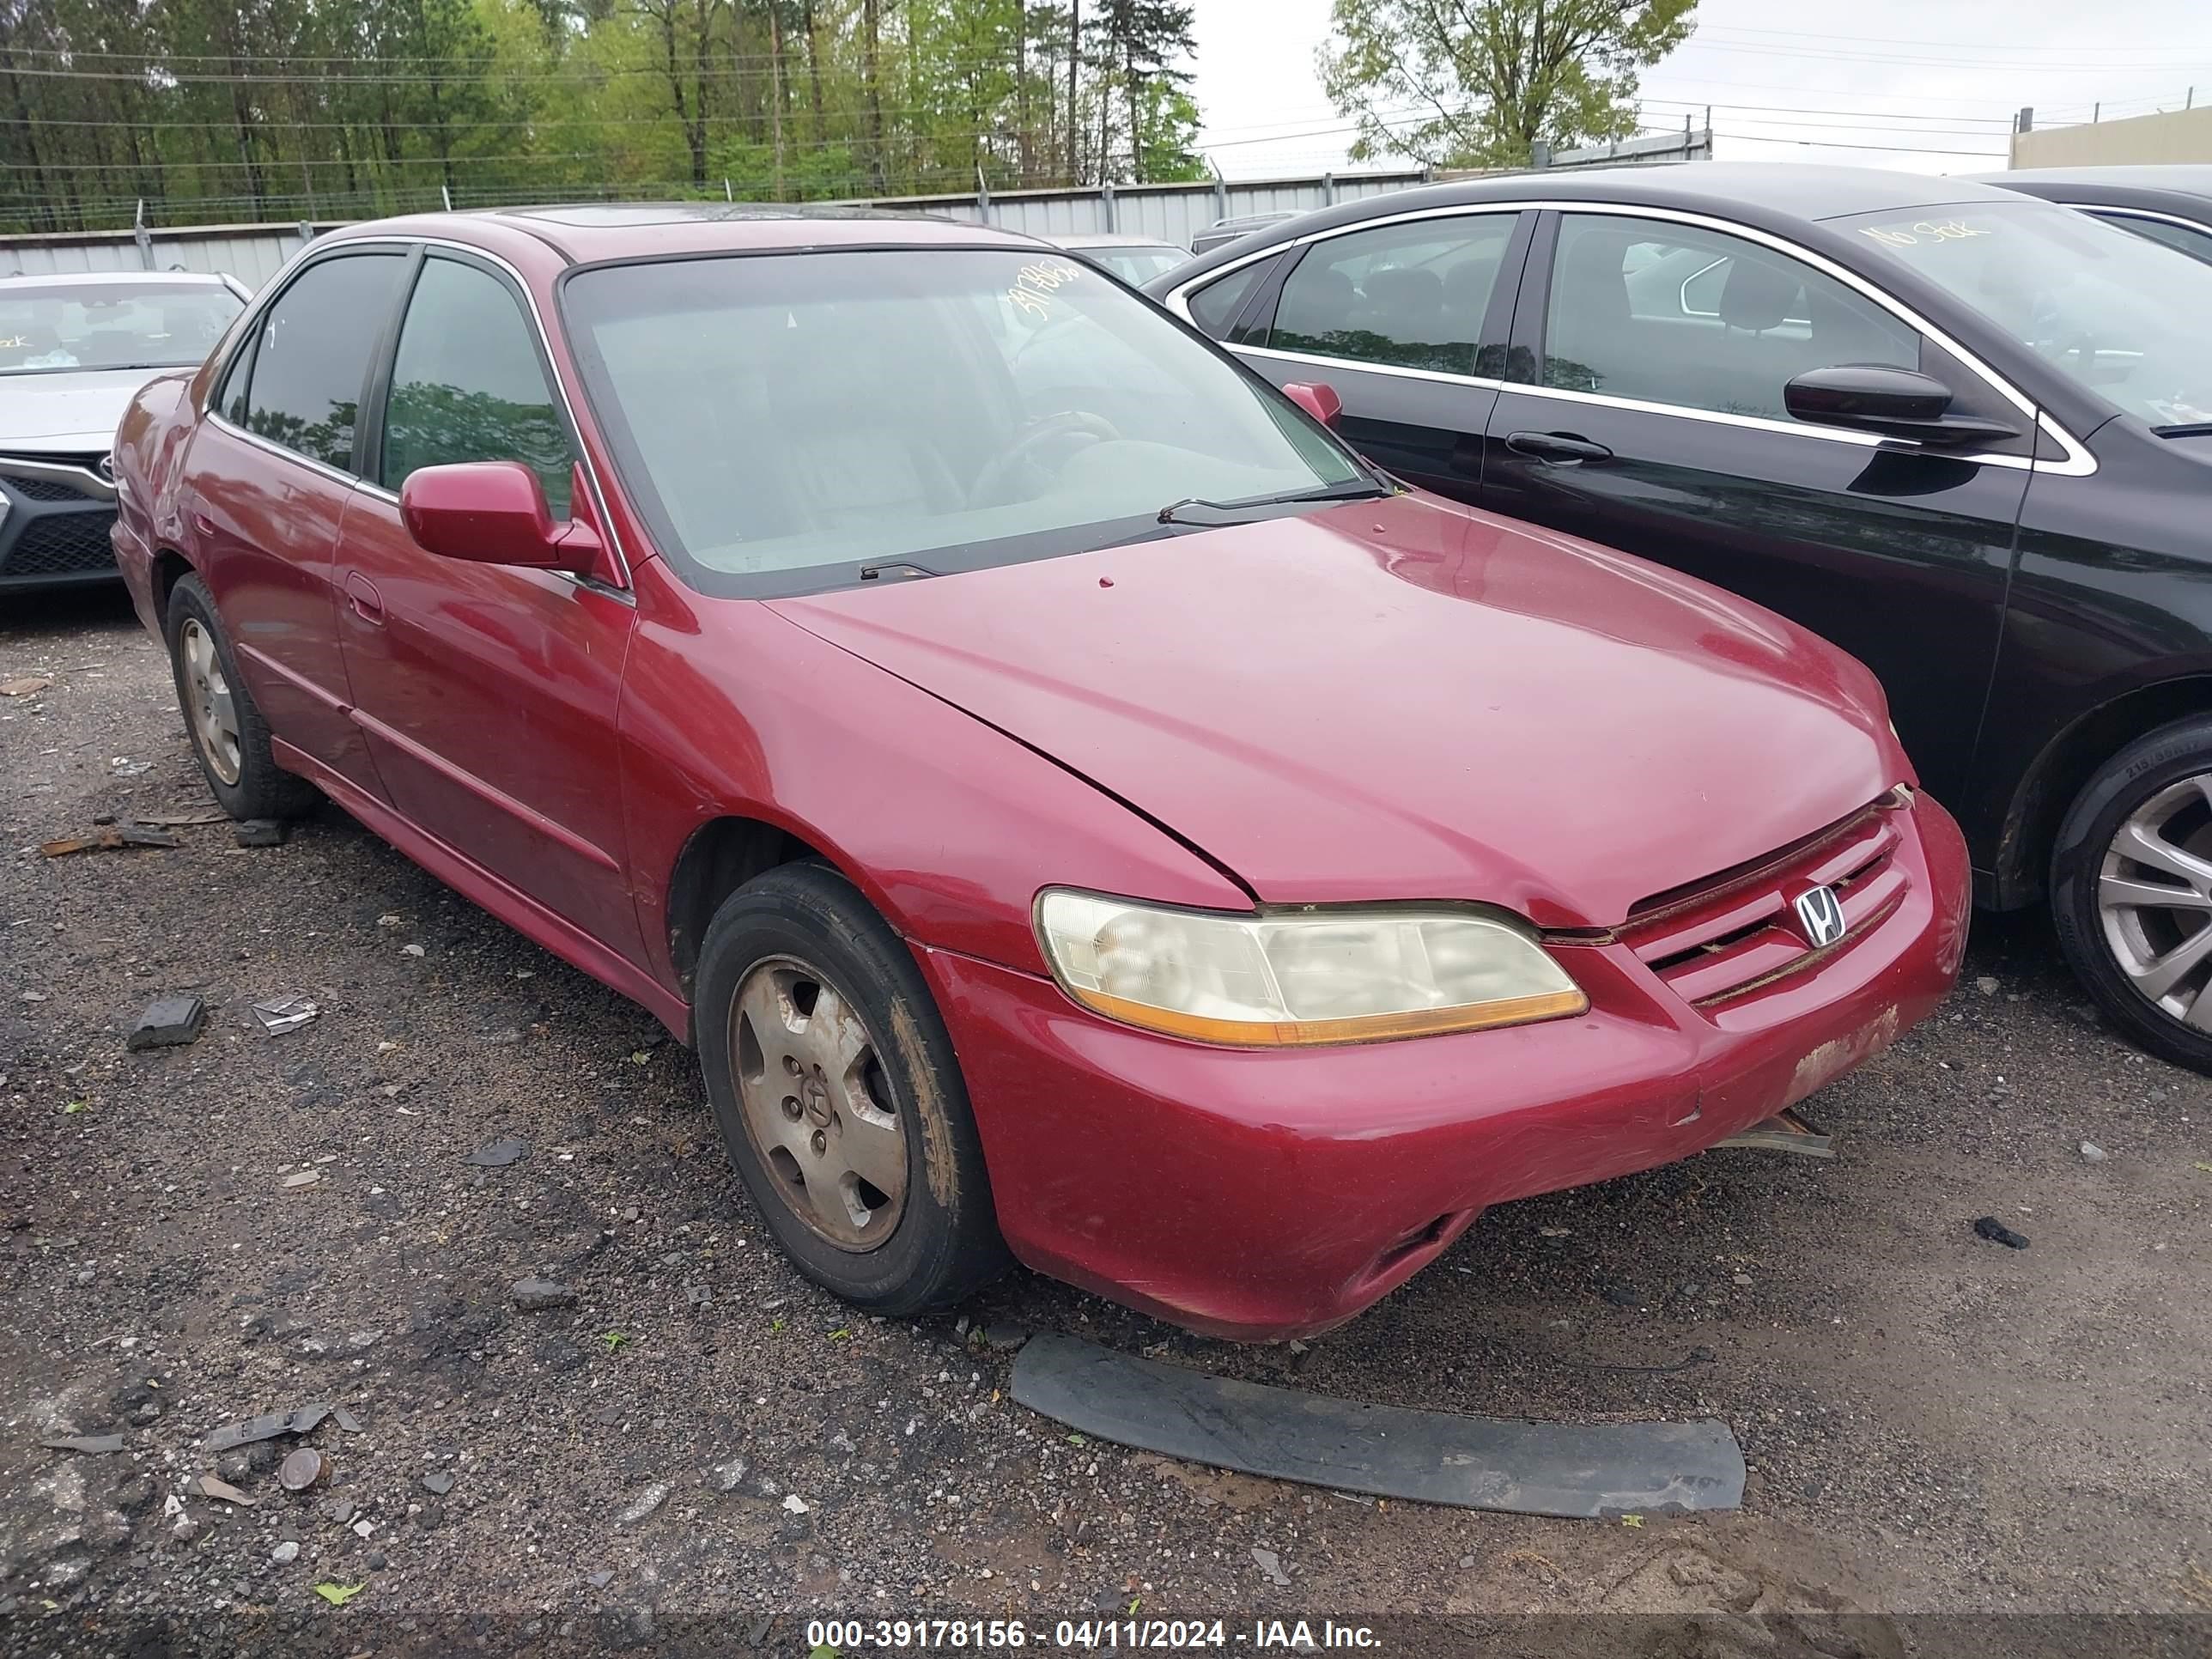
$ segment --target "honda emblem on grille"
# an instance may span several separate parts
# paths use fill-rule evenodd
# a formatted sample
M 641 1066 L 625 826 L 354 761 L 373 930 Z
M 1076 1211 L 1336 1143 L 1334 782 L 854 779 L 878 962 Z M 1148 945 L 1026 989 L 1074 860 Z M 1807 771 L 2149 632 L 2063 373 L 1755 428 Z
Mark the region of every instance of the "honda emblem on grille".
M 1845 922 L 1838 900 L 1832 887 L 1822 885 L 1811 888 L 1798 896 L 1794 902 L 1796 914 L 1808 941 L 1815 948 L 1825 947 L 1840 939 L 1845 931 Z

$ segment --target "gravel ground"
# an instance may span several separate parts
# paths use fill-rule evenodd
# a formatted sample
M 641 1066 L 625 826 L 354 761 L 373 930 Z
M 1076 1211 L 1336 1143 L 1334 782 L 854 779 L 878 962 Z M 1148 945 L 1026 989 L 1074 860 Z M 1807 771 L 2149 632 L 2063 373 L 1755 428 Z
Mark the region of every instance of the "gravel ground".
M 2032 919 L 1984 920 L 1959 994 L 1936 1019 L 1808 1106 L 1840 1145 L 1832 1162 L 1741 1151 L 1489 1212 L 1444 1260 L 1372 1311 L 1301 1352 L 1206 1343 L 1026 1273 L 1005 1279 L 958 1318 L 886 1323 L 854 1316 L 787 1269 L 725 1164 L 692 1058 L 645 1015 L 459 900 L 332 808 L 272 848 L 240 850 L 224 823 L 179 827 L 180 848 L 43 859 L 36 845 L 112 815 L 205 809 L 161 656 L 117 596 L 3 602 L 0 678 L 56 683 L 0 702 L 0 1092 L 7 1143 L 0 1173 L 0 1632 L 20 1652 L 517 1650 L 538 1645 L 801 1652 L 808 1618 L 1171 1616 L 1226 1618 L 1232 1647 L 1255 1616 L 1386 1621 L 1395 1650 L 1561 1650 L 1578 1641 L 1653 1654 L 2075 1650 L 2181 1651 L 2212 1635 L 2212 1510 L 2205 1498 L 2212 1345 L 2212 1085 L 2133 1053 L 2097 1020 Z M 1600 1526 L 1364 1501 L 1074 1441 L 1006 1398 L 1010 1330 L 1062 1330 L 1211 1370 L 1364 1400 L 1537 1419 L 1715 1415 L 1734 1426 L 1752 1469 L 1742 1513 Z M 320 1400 L 357 1418 L 211 1459 L 198 1444 L 216 1425 Z M 185 990 L 206 999 L 210 1023 L 191 1047 L 127 1053 L 123 1037 L 151 999 Z M 313 998 L 319 1017 L 281 1036 L 261 1032 L 249 1005 L 287 993 Z M 273 1466 L 296 1443 L 326 1455 L 327 1484 L 290 1494 Z M 509 1287 L 538 1274 L 572 1289 L 573 1304 L 522 1310 Z M 104 1455 L 44 1449 L 46 1437 L 117 1433 L 126 1448 Z M 2032 1238 L 2019 1252 L 1974 1236 L 1986 1214 Z M 529 1150 L 504 1168 L 464 1160 L 510 1135 Z M 250 1505 L 186 1492 L 202 1473 L 231 1483 Z

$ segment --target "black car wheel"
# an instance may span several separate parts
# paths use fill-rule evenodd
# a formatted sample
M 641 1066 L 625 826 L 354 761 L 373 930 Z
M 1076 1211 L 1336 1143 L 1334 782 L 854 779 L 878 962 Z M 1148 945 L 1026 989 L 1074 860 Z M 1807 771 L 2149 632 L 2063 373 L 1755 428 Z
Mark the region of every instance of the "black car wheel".
M 2142 1047 L 2179 1064 L 2212 1073 L 2212 720 L 2193 719 L 2153 732 L 2122 751 L 2096 774 L 2077 798 L 2062 825 L 2052 859 L 2051 899 L 2059 939 L 2069 963 L 2108 1015 Z
M 898 1316 L 954 1304 L 1006 1264 L 980 1145 L 951 1040 L 908 946 L 842 875 L 817 864 L 779 866 L 739 889 L 723 905 L 705 934 L 696 981 L 698 1045 L 710 1098 L 729 1157 L 780 1244 L 808 1278 L 871 1313 Z
M 312 785 L 277 767 L 271 754 L 269 728 L 237 670 L 229 641 L 204 582 L 196 574 L 179 579 L 171 593 L 164 623 L 179 702 L 200 766 L 218 803 L 230 817 L 240 820 L 296 817 L 313 808 L 318 796 Z

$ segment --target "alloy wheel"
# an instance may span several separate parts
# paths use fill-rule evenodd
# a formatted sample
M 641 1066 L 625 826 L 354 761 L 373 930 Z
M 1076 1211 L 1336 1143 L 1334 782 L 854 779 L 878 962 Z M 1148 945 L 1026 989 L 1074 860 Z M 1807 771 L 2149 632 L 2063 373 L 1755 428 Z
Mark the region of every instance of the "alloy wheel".
M 907 1185 L 908 1152 L 904 1123 L 895 1105 L 874 1039 L 853 1002 L 809 963 L 785 956 L 759 962 L 741 980 L 733 1000 L 729 1030 L 730 1060 L 746 1130 L 784 1203 L 814 1233 L 840 1249 L 858 1253 L 876 1249 L 892 1235 L 902 1213 Z
M 243 755 L 236 706 L 211 635 L 197 617 L 187 617 L 179 631 L 179 647 L 185 671 L 186 713 L 198 743 L 211 769 L 225 785 L 237 785 L 241 773 Z
M 2212 773 L 2176 781 L 2152 794 L 2123 821 L 2103 854 L 2096 898 L 2107 945 L 2119 968 L 2140 995 L 2191 1029 L 2212 1033 Z

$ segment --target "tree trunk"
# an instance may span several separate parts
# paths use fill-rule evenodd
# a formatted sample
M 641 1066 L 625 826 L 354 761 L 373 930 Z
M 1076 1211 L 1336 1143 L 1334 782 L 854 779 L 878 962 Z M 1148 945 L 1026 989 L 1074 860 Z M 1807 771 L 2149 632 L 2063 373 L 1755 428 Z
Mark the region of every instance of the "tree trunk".
M 1129 176 L 1132 182 L 1143 183 L 1141 161 L 1139 149 L 1139 82 L 1133 58 L 1134 40 L 1125 38 L 1124 70 L 1129 155 Z
M 1030 185 L 1032 166 L 1029 70 L 1029 20 L 1028 0 L 1015 0 L 1016 40 L 1016 74 L 1018 175 L 1022 185 Z
M 883 151 L 883 133 L 879 79 L 879 28 L 878 0 L 863 0 L 866 128 L 871 180 L 875 194 L 887 194 L 887 178 Z
M 712 15 L 709 0 L 695 0 L 695 32 L 692 45 L 693 115 L 686 134 L 691 164 L 693 186 L 703 189 L 707 177 L 708 75 Z
M 782 201 L 785 194 L 785 119 L 787 111 L 781 0 L 773 0 L 769 9 L 770 85 L 769 115 L 771 127 L 775 200 Z
M 12 52 L 5 42 L 0 42 L 0 70 L 6 73 L 12 118 L 21 132 L 22 146 L 20 153 L 28 160 L 33 204 L 28 218 L 33 230 L 57 228 L 52 209 L 53 196 L 36 140 L 36 131 L 18 78 Z
M 1080 117 L 1079 112 L 1079 81 L 1081 49 L 1081 0 L 1070 0 L 1070 17 L 1068 40 L 1068 85 L 1066 183 L 1072 187 L 1081 183 L 1079 149 Z
M 826 140 L 819 41 L 816 28 L 814 0 L 805 0 L 803 21 L 806 40 L 811 118 L 810 136 L 818 156 Z

